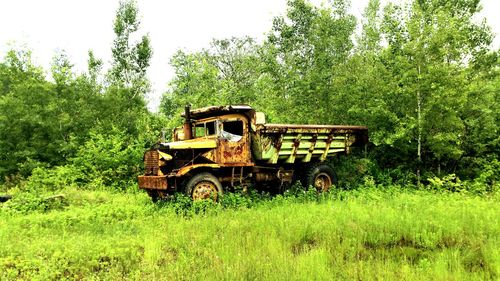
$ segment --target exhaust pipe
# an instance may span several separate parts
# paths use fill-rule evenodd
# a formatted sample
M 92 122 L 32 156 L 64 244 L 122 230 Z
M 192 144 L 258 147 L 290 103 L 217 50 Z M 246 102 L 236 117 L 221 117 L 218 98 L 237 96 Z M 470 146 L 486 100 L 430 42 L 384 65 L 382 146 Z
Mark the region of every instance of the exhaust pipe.
M 184 137 L 185 140 L 188 140 L 193 138 L 192 131 L 192 126 L 190 114 L 190 105 L 186 105 L 185 108 L 185 121 L 183 125 L 183 129 Z

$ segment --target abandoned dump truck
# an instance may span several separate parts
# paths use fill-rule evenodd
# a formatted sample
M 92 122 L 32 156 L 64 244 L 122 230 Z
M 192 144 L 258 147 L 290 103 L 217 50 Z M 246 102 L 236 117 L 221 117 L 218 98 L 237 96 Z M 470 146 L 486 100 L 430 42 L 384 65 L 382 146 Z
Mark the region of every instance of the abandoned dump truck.
M 326 191 L 338 181 L 332 167 L 324 162 L 328 158 L 341 153 L 348 154 L 352 146 L 362 146 L 368 142 L 368 131 L 366 126 L 271 124 L 265 123 L 265 115 L 246 105 L 232 105 L 230 106 L 214 106 L 191 110 L 189 107 L 185 107 L 183 127 L 173 129 L 173 142 L 160 142 L 144 153 L 145 174 L 138 178 L 139 188 L 146 190 L 154 201 L 179 191 L 183 192 L 195 200 L 210 198 L 216 199 L 219 194 L 239 188 L 245 189 L 251 186 L 259 188 L 281 189 L 298 179 L 306 187 L 312 186 L 319 191 Z

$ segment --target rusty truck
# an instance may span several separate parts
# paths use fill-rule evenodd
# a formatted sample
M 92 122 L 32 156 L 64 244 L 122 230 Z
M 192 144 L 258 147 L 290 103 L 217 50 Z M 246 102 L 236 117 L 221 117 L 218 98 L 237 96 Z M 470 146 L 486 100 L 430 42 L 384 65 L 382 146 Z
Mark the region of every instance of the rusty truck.
M 192 110 L 187 106 L 182 116 L 184 120 L 183 126 L 174 129 L 171 142 L 158 142 L 144 154 L 144 174 L 138 177 L 139 188 L 147 191 L 153 201 L 168 197 L 176 192 L 183 192 L 194 200 L 211 198 L 216 200 L 220 194 L 240 188 L 245 189 L 251 187 L 277 189 L 281 190 L 295 181 L 300 181 L 304 187 L 312 187 L 320 191 L 327 191 L 338 182 L 334 169 L 326 160 L 338 154 L 348 154 L 353 146 L 365 146 L 368 141 L 368 130 L 366 126 L 323 125 L 267 124 L 264 113 L 256 111 L 248 105 L 229 105 L 227 106 L 212 106 Z

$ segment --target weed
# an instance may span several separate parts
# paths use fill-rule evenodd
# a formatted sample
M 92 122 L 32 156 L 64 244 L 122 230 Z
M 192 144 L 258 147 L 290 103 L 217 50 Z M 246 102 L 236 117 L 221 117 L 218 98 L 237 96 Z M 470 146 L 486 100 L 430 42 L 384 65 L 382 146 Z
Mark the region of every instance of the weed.
M 198 280 L 238 280 L 250 278 L 262 280 L 307 280 L 356 279 L 413 280 L 442 279 L 465 280 L 494 280 L 498 278 L 498 255 L 500 226 L 497 217 L 499 211 L 498 196 L 494 194 L 482 197 L 460 193 L 447 193 L 391 187 L 335 190 L 323 195 L 297 186 L 282 195 L 272 196 L 258 192 L 226 194 L 216 202 L 210 200 L 194 202 L 182 194 L 153 205 L 146 194 L 82 190 L 70 188 L 61 191 L 65 198 L 60 202 L 47 203 L 44 199 L 51 194 L 18 194 L 0 207 L 0 279 L 43 280 L 78 279 Z

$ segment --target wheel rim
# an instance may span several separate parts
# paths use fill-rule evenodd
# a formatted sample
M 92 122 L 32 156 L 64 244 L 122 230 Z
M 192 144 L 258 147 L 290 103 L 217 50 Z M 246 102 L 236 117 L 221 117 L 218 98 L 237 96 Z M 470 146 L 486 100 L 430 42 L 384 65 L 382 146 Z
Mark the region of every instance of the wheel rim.
M 329 190 L 332 184 L 332 181 L 330 176 L 326 173 L 319 173 L 315 178 L 314 183 L 314 187 L 319 191 L 325 192 Z
M 208 199 L 213 198 L 215 201 L 217 198 L 217 188 L 215 184 L 211 182 L 207 181 L 203 181 L 198 183 L 194 186 L 192 196 L 193 200 L 197 200 Z

